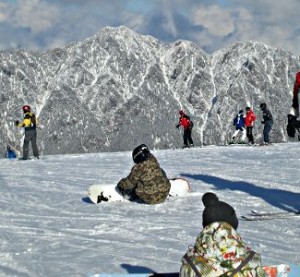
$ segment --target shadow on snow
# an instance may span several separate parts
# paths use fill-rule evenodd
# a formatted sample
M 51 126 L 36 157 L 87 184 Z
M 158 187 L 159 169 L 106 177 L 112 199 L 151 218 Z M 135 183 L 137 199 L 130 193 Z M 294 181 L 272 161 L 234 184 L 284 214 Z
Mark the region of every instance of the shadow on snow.
M 90 199 L 89 197 L 84 197 L 83 196 L 82 201 L 89 204 L 94 204 Z
M 155 273 L 155 271 L 147 267 L 142 266 L 138 266 L 134 265 L 135 266 L 128 264 L 121 264 L 121 267 L 125 269 L 127 272 L 128 273 L 132 273 L 130 274 L 135 273 L 135 274 L 142 273 Z
M 198 174 L 186 174 L 182 173 L 181 176 L 196 180 L 204 181 L 205 183 L 214 185 L 217 189 L 222 190 L 229 189 L 233 191 L 236 190 L 241 191 L 253 196 L 258 197 L 262 199 L 275 207 L 279 208 L 286 211 L 300 211 L 300 193 L 296 193 L 279 189 L 266 188 L 260 187 L 250 183 L 241 181 L 232 181 L 217 177 L 213 176 Z

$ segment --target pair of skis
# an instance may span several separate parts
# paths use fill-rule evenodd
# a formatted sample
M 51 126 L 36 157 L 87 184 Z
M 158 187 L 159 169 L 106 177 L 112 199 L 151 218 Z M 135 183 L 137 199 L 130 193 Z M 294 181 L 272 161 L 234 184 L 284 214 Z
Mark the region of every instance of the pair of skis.
M 298 211 L 292 212 L 294 211 L 288 212 L 289 211 L 283 212 L 260 212 L 254 211 L 252 210 L 250 214 L 241 216 L 241 219 L 247 221 L 261 221 L 265 220 L 282 219 L 294 217 L 300 217 L 300 212 Z

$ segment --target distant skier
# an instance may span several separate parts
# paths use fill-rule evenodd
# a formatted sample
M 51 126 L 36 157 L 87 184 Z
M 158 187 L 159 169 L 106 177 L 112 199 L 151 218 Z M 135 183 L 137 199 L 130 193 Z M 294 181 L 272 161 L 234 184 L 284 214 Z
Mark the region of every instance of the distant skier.
M 290 111 L 288 115 L 288 119 L 287 132 L 289 137 L 295 137 L 296 129 L 300 134 L 300 122 L 299 115 L 300 115 L 299 111 L 300 93 L 299 94 L 300 86 L 300 72 L 297 72 L 295 78 L 294 86 L 293 91 L 292 106 Z
M 238 221 L 235 211 L 232 206 L 223 201 L 219 201 L 218 197 L 214 193 L 208 192 L 203 195 L 202 200 L 205 207 L 202 215 L 203 223 L 203 229 L 197 237 L 194 247 L 189 246 L 188 250 L 182 259 L 182 265 L 180 269 L 179 277 L 196 277 L 201 276 L 205 277 L 228 276 L 247 276 L 266 277 L 266 273 L 263 268 L 260 254 L 255 252 L 242 240 L 241 236 L 237 233 Z
M 23 122 L 18 121 L 20 120 L 15 121 L 15 125 L 22 128 L 22 126 L 25 130 L 25 135 L 23 147 L 23 157 L 20 159 L 27 160 L 29 159 L 28 152 L 29 154 L 29 143 L 31 142 L 33 154 L 36 158 L 39 158 L 39 154 L 37 144 L 36 142 L 37 138 L 37 130 L 36 132 L 37 120 L 35 114 L 31 112 L 31 109 L 29 105 L 24 105 L 22 108 L 24 115 L 24 117 Z
M 7 145 L 6 154 L 5 152 L 5 157 L 9 159 L 15 159 L 17 156 L 16 152 L 14 151 L 10 145 Z
M 253 127 L 255 119 L 256 121 L 256 116 L 254 112 L 252 110 L 250 106 L 247 106 L 246 109 L 245 124 L 246 128 L 246 132 L 249 144 L 252 145 L 254 144 L 253 131 Z
M 182 126 L 184 131 L 183 137 L 184 143 L 184 148 L 188 148 L 190 145 L 192 148 L 193 144 L 192 133 L 193 126 L 193 123 L 190 118 L 190 117 L 186 115 L 183 111 L 184 110 L 180 110 L 179 113 L 180 115 L 179 122 L 176 126 L 179 130 L 180 126 Z
M 232 137 L 232 142 L 234 143 L 238 140 L 235 138 L 237 138 L 241 137 L 239 141 L 242 142 L 244 142 L 246 137 L 245 124 L 245 118 L 244 111 L 242 110 L 240 110 L 238 114 L 236 116 L 233 121 L 233 125 L 234 125 L 236 130 L 235 131 Z
M 133 160 L 135 164 L 132 168 L 130 174 L 125 178 L 121 179 L 117 185 L 117 188 L 123 196 L 129 199 L 134 201 L 138 200 L 148 204 L 156 204 L 164 202 L 168 197 L 171 186 L 171 184 L 164 171 L 160 166 L 156 158 L 150 152 L 148 148 L 145 144 L 141 144 L 133 150 L 132 155 Z
M 263 144 L 267 145 L 270 143 L 269 138 L 269 134 L 272 128 L 273 124 L 273 118 L 271 113 L 269 109 L 267 109 L 267 107 L 266 103 L 261 103 L 260 106 L 261 111 L 262 109 L 263 115 L 263 121 L 262 119 L 261 123 L 264 124 L 263 134 L 263 138 L 264 140 Z

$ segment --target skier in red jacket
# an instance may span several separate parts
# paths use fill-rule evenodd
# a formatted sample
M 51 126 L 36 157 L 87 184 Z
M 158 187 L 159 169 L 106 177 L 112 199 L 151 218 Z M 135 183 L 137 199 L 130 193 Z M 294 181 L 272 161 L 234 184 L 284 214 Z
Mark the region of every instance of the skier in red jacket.
M 296 75 L 295 80 L 293 92 L 293 102 L 292 107 L 297 111 L 297 115 L 294 116 L 299 116 L 299 102 L 300 94 L 299 96 L 300 82 L 300 73 L 299 71 Z
M 296 129 L 298 130 L 298 133 L 300 133 L 300 120 L 296 118 L 300 117 L 299 116 L 299 112 L 300 92 L 299 94 L 300 86 L 300 72 L 296 73 L 293 92 L 292 106 L 290 111 L 288 115 L 288 119 L 287 132 L 289 137 L 295 137 Z
M 193 140 L 191 136 L 192 133 L 193 123 L 190 119 L 190 117 L 185 114 L 181 109 L 179 112 L 180 115 L 179 122 L 176 126 L 179 130 L 180 126 L 182 126 L 184 130 L 183 138 L 184 142 L 184 146 L 182 147 L 186 148 L 192 146 L 193 146 Z
M 249 144 L 252 145 L 254 144 L 253 131 L 253 126 L 255 119 L 256 121 L 256 116 L 255 114 L 249 106 L 247 107 L 246 108 L 246 113 L 245 120 L 246 132 Z

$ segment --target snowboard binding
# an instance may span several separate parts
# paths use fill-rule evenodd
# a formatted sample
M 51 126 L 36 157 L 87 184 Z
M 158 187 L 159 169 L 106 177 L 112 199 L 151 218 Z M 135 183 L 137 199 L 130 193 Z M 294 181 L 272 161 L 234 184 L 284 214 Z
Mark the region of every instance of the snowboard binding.
M 101 192 L 100 196 L 99 194 L 97 200 L 97 204 L 103 202 L 108 202 L 109 199 L 103 195 L 103 192 Z

